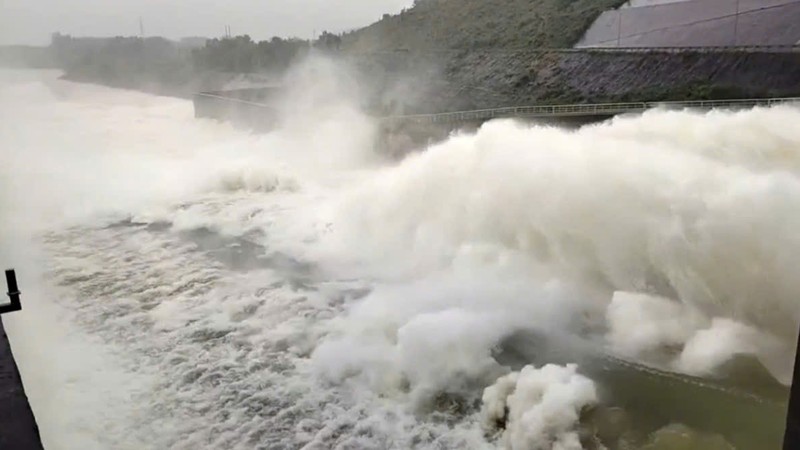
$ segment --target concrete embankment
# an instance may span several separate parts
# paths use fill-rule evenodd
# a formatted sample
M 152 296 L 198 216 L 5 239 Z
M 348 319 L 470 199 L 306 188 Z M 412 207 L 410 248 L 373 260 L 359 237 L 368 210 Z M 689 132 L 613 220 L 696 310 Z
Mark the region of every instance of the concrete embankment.
M 519 105 L 593 103 L 632 101 L 700 100 L 734 98 L 787 97 L 800 95 L 800 52 L 687 51 L 678 53 L 665 51 L 641 52 L 576 52 L 498 51 L 487 49 L 452 56 L 445 64 L 446 85 L 438 86 L 440 105 L 419 105 L 420 112 L 490 108 Z

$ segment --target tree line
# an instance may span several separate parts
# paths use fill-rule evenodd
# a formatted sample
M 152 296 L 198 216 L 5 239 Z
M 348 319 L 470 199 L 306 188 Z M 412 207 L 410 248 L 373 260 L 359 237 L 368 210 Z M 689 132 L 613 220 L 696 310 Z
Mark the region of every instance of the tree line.
M 339 51 L 342 38 L 332 33 L 325 32 L 313 42 L 308 40 L 275 37 L 262 41 L 255 41 L 248 35 L 209 39 L 201 46 L 184 44 L 157 37 L 77 38 L 56 33 L 52 37 L 50 48 L 65 71 L 90 69 L 102 73 L 108 73 L 120 71 L 139 72 L 144 70 L 175 71 L 184 71 L 188 69 L 243 73 L 262 72 L 281 72 L 287 69 L 295 60 L 308 54 L 311 48 L 327 51 Z

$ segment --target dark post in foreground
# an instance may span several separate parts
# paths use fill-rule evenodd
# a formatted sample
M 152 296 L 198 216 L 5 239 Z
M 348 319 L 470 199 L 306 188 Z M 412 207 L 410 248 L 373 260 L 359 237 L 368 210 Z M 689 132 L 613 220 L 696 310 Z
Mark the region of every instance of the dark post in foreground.
M 8 288 L 7 294 L 11 303 L 0 305 L 0 314 L 4 314 L 21 310 L 20 294 L 17 283 L 15 271 L 13 269 L 5 270 L 6 281 Z
M 793 378 L 787 415 L 786 427 L 783 450 L 795 450 L 800 449 L 800 338 L 798 341 L 794 367 Z

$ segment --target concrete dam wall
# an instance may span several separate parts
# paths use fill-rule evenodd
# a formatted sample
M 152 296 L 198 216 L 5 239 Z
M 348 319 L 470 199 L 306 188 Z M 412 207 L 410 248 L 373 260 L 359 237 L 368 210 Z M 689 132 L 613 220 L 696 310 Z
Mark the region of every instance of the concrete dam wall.
M 683 1 L 634 3 L 629 6 L 604 12 L 586 32 L 576 47 L 689 47 L 712 46 L 788 46 L 800 44 L 800 0 L 681 0 Z

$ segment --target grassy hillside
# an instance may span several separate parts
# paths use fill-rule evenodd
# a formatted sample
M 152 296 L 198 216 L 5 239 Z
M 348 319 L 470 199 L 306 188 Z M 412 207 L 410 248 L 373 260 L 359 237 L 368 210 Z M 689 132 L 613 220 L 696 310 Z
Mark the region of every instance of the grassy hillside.
M 362 29 L 344 35 L 342 44 L 345 49 L 353 51 L 366 51 L 404 49 L 419 51 L 438 49 L 471 49 L 491 47 L 571 47 L 579 40 L 583 33 L 600 13 L 607 9 L 620 6 L 626 0 L 417 0 L 415 6 L 395 16 L 386 15 L 382 20 Z
M 452 111 L 520 105 L 708 99 L 800 95 L 800 61 L 797 54 L 713 53 L 568 53 L 541 49 L 572 47 L 599 14 L 606 10 L 620 6 L 625 0 L 418 0 L 413 8 L 342 36 L 342 47 L 376 83 L 371 95 L 375 98 L 375 110 L 385 115 Z
M 605 102 L 727 99 L 734 98 L 800 96 L 800 57 L 792 53 L 742 53 L 738 52 L 690 53 L 597 53 L 523 52 L 505 53 L 474 51 L 450 63 L 446 70 L 450 90 L 455 91 L 462 86 L 478 85 L 482 88 L 467 91 L 450 105 L 436 106 L 441 109 L 474 109 L 542 104 L 600 103 Z

